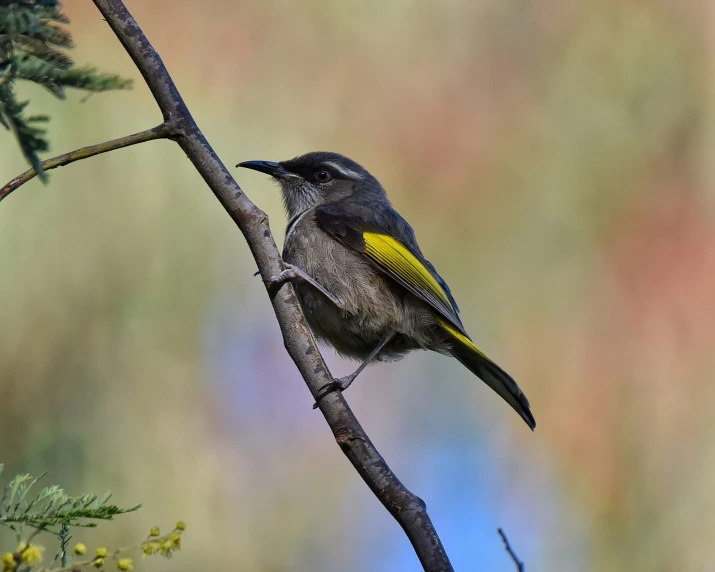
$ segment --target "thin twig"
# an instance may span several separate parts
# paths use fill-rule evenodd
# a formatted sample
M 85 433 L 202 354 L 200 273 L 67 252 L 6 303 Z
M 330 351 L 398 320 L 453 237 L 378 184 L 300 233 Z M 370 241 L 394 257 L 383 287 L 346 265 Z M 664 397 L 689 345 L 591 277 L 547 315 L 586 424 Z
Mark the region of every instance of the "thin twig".
M 61 567 L 67 567 L 70 561 L 70 557 L 68 553 L 68 548 L 69 542 L 71 538 L 70 533 L 70 529 L 67 523 L 63 521 L 59 535 L 60 542 L 61 558 Z
M 506 549 L 511 558 L 515 564 L 517 572 L 525 572 L 525 566 L 523 562 L 519 560 L 516 554 L 512 548 L 508 539 L 502 528 L 498 528 L 498 532 L 502 539 L 504 543 Z
M 97 155 L 122 148 L 157 139 L 168 138 L 173 135 L 173 129 L 167 122 L 152 128 L 141 132 L 98 144 L 81 148 L 55 157 L 42 162 L 42 169 L 46 171 Z M 37 173 L 34 169 L 30 169 L 24 173 L 12 179 L 0 189 L 0 202 L 22 185 L 36 177 Z

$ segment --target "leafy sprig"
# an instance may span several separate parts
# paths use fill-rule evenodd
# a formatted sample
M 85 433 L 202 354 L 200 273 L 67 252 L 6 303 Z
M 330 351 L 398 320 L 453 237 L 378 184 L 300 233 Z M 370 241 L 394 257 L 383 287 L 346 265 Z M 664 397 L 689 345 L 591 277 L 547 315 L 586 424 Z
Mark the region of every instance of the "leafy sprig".
M 20 534 L 23 526 L 27 526 L 59 535 L 61 526 L 83 527 L 89 528 L 98 526 L 94 520 L 109 520 L 118 515 L 136 511 L 141 505 L 125 508 L 110 504 L 111 492 L 103 495 L 89 494 L 74 497 L 69 495 L 57 485 L 48 486 L 36 492 L 35 486 L 44 475 L 33 477 L 28 474 L 21 474 L 14 477 L 4 488 L 0 503 L 0 523 Z M 0 465 L 0 474 L 4 466 Z
M 0 552 L 0 572 L 68 572 L 86 569 L 103 569 L 111 561 L 119 571 L 131 571 L 134 567 L 133 552 L 140 552 L 144 558 L 156 555 L 169 558 L 181 548 L 181 540 L 187 525 L 180 520 L 169 533 L 162 535 L 158 527 L 152 527 L 147 536 L 139 543 L 111 551 L 101 546 L 89 553 L 86 545 L 80 542 L 69 549 L 70 532 L 72 528 L 96 527 L 99 520 L 111 520 L 116 516 L 138 510 L 142 505 L 124 508 L 109 504 L 110 494 L 101 495 L 89 494 L 74 497 L 66 494 L 64 490 L 55 484 L 38 490 L 37 483 L 44 475 L 33 477 L 28 474 L 20 474 L 11 479 L 2 489 L 0 501 L 0 523 L 16 532 L 18 543 L 14 551 Z M 34 540 L 39 533 L 48 533 L 57 537 L 59 549 L 49 568 L 41 567 L 45 549 Z M 33 529 L 31 533 L 25 534 L 25 527 Z M 4 467 L 0 463 L 0 474 Z
M 58 0 L 0 0 L 0 123 L 14 134 L 24 155 L 43 180 L 47 178 L 43 172 L 38 153 L 48 150 L 49 146 L 45 125 L 49 119 L 46 115 L 27 115 L 25 110 L 29 102 L 18 100 L 14 87 L 15 82 L 19 80 L 29 81 L 44 87 L 60 100 L 66 97 L 65 88 L 79 89 L 91 92 L 131 88 L 132 81 L 115 74 L 104 73 L 91 66 L 77 67 L 67 53 L 74 45 L 71 35 L 63 26 L 69 23 Z

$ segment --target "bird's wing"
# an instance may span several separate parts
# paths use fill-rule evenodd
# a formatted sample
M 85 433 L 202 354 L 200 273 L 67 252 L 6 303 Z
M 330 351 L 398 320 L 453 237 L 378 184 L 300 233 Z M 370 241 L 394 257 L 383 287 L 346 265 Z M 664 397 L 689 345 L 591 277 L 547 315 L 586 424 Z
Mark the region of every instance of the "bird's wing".
M 318 207 L 315 211 L 316 222 L 331 236 L 353 250 L 362 254 L 376 267 L 410 292 L 428 304 L 462 333 L 467 336 L 458 314 L 458 310 L 449 290 L 444 281 L 418 251 L 396 238 L 374 218 L 366 220 L 364 208 L 357 212 L 351 212 L 341 205 L 331 204 Z

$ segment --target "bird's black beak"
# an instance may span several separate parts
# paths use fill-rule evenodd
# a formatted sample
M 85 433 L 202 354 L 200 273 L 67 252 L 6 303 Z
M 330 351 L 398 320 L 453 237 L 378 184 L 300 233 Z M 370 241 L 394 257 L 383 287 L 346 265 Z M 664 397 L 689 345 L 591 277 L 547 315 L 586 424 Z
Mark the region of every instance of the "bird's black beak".
M 238 164 L 236 166 L 250 169 L 270 175 L 277 178 L 287 178 L 295 175 L 284 169 L 278 162 L 264 161 L 257 160 L 255 161 L 245 161 Z

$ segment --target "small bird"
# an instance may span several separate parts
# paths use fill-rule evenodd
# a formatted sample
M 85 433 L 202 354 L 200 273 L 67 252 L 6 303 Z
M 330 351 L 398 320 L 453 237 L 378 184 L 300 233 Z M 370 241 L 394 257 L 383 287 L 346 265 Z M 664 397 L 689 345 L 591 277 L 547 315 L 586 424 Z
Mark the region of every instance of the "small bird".
M 354 373 L 333 382 L 332 389 L 344 391 L 368 364 L 374 361 L 395 361 L 414 349 L 426 349 L 455 357 L 511 405 L 533 431 L 535 424 L 528 400 L 515 381 L 472 342 L 459 317 L 459 309 L 446 283 L 422 254 L 412 228 L 393 208 L 381 183 L 358 163 L 338 153 L 312 152 L 284 162 L 246 161 L 236 165 L 271 175 L 281 186 L 283 200 L 289 218 L 283 252 L 286 271 L 266 281 L 271 287 L 278 287 L 288 281 L 293 283 L 308 322 L 317 338 L 333 346 L 340 355 L 363 362 Z

